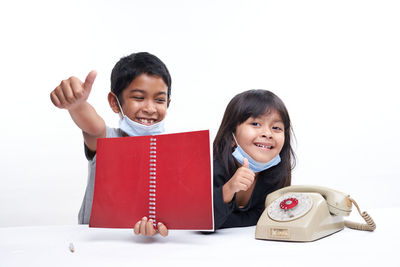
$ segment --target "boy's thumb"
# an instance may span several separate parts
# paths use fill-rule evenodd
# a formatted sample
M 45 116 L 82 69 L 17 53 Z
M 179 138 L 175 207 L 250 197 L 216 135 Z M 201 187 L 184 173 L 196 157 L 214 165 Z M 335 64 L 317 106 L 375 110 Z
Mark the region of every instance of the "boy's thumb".
M 248 168 L 249 168 L 249 162 L 247 158 L 244 158 L 243 161 L 243 167 Z
M 97 72 L 93 70 L 94 71 L 89 72 L 89 73 L 86 78 L 84 83 L 83 86 L 85 90 L 89 90 L 90 91 L 97 75 Z

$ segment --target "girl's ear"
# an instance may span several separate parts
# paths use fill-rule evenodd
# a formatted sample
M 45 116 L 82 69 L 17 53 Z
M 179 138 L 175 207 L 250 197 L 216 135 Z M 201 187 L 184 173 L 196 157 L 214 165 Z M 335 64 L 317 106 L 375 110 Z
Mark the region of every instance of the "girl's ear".
M 236 145 L 235 141 L 232 139 L 231 143 L 231 147 L 234 148 Z
M 108 101 L 111 108 L 115 113 L 120 113 L 120 108 L 117 101 L 117 97 L 113 92 L 109 92 L 108 97 Z

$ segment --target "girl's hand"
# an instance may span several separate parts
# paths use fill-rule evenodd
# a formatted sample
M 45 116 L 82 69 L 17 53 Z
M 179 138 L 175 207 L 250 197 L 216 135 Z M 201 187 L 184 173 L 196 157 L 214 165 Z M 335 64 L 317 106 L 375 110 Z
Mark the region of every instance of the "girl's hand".
M 250 171 L 249 166 L 248 159 L 244 158 L 242 167 L 238 168 L 234 175 L 231 178 L 223 187 L 223 198 L 225 203 L 229 203 L 232 199 L 235 193 L 239 192 L 240 191 L 246 191 L 250 188 L 254 181 L 255 177 L 255 173 L 251 170 Z
M 162 223 L 160 221 L 157 225 L 157 229 L 154 229 L 153 222 L 152 218 L 149 220 L 145 217 L 144 217 L 134 225 L 134 233 L 137 235 L 153 236 L 158 233 L 165 238 L 168 234 L 168 230 L 166 226 Z

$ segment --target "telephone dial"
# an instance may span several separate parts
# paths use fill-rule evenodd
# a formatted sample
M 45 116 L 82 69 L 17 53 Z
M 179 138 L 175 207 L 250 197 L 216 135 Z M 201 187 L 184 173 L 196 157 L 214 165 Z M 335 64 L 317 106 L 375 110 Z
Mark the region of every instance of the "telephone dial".
M 265 209 L 258 221 L 255 234 L 255 238 L 259 239 L 293 241 L 313 241 L 342 230 L 345 226 L 353 229 L 369 231 L 374 231 L 376 226 L 371 217 L 365 212 L 361 212 L 356 202 L 348 195 L 341 192 L 324 187 L 318 186 L 295 185 L 286 187 L 271 193 L 267 197 L 265 203 Z M 349 215 L 353 205 L 356 207 L 366 223 L 359 223 L 346 221 L 342 218 Z

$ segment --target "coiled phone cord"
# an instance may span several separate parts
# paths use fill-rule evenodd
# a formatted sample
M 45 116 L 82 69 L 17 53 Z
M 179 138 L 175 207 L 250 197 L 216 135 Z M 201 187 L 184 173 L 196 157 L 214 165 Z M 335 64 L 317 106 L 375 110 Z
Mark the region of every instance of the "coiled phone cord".
M 365 220 L 366 224 L 362 223 L 358 223 L 349 221 L 345 221 L 344 223 L 346 227 L 353 229 L 367 231 L 373 231 L 376 229 L 376 225 L 372 218 L 371 218 L 367 212 L 361 212 L 361 211 L 356 201 L 351 198 L 348 199 L 355 205 L 358 210 L 359 213 L 364 220 Z

